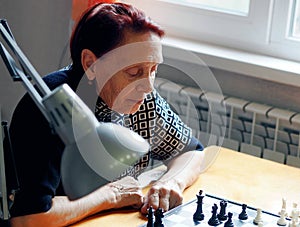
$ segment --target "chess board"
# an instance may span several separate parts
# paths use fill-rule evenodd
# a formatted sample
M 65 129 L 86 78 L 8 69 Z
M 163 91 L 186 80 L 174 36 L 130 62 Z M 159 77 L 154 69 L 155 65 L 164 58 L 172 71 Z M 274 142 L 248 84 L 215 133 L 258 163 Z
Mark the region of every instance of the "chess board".
M 215 196 L 209 195 L 207 193 L 203 199 L 203 205 L 202 205 L 204 216 L 205 216 L 203 221 L 193 221 L 193 215 L 197 208 L 197 199 L 191 201 L 175 208 L 165 213 L 164 212 L 163 223 L 165 227 L 177 227 L 200 226 L 209 226 L 208 221 L 212 215 L 212 208 L 216 203 L 218 207 L 218 212 L 220 209 L 220 203 L 222 199 Z M 242 211 L 242 204 L 237 203 L 233 201 L 228 201 L 226 211 L 233 213 L 232 220 L 235 227 L 239 227 L 241 226 L 245 227 L 250 226 L 256 226 L 253 221 L 257 215 L 257 211 L 254 207 L 247 206 L 246 212 L 248 216 L 248 220 L 239 220 L 238 216 Z M 274 227 L 278 226 L 277 222 L 279 218 L 279 215 L 273 214 L 262 210 L 261 218 L 262 217 L 264 227 Z M 226 221 L 222 221 L 222 222 L 219 226 L 223 226 Z M 147 223 L 144 224 L 139 227 L 146 227 Z M 287 219 L 287 224 L 289 221 Z

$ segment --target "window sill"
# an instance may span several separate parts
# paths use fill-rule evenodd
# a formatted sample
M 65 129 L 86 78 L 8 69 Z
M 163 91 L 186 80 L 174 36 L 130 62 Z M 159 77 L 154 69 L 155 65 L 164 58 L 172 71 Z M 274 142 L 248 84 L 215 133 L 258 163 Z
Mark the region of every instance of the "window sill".
M 186 57 L 186 51 L 191 51 L 202 60 L 202 62 L 210 67 L 216 68 L 224 70 L 271 81 L 300 87 L 300 63 L 267 56 L 255 54 L 251 53 L 203 43 L 189 41 L 171 37 L 165 37 L 163 40 L 163 53 L 165 58 L 170 58 L 175 60 L 186 61 L 195 63 L 195 57 L 191 59 Z M 181 52 L 184 46 L 185 53 Z

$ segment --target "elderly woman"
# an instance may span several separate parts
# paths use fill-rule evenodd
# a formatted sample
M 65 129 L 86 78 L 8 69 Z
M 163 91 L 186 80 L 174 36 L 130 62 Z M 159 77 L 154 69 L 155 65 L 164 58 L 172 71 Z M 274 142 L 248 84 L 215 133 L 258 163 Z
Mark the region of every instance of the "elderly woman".
M 86 11 L 81 18 L 74 30 L 71 38 L 70 47 L 72 62 L 71 66 L 50 74 L 43 78 L 51 90 L 66 82 L 75 92 L 81 83 L 92 84 L 90 91 L 97 94 L 94 105 L 95 115 L 100 122 L 112 122 L 129 128 L 148 140 L 151 148 L 149 152 L 116 180 L 105 185 L 85 196 L 71 202 L 64 193 L 61 183 L 60 163 L 64 148 L 64 144 L 58 136 L 53 133 L 47 122 L 28 94 L 24 96 L 15 109 L 10 127 L 11 137 L 20 185 L 20 190 L 15 196 L 11 212 L 11 226 L 63 226 L 68 225 L 101 211 L 130 206 L 140 209 L 144 214 L 151 205 L 155 210 L 159 207 L 166 211 L 182 203 L 182 191 L 192 184 L 199 174 L 203 153 L 203 148 L 200 142 L 192 136 L 191 131 L 170 108 L 164 99 L 157 93 L 153 87 L 154 80 L 158 65 L 162 62 L 161 46 L 160 41 L 164 33 L 160 27 L 144 15 L 144 13 L 130 5 L 119 3 L 112 4 L 97 4 Z M 148 166 L 150 158 L 165 161 L 168 169 L 159 180 L 151 184 L 149 191 L 145 196 L 141 192 L 141 188 L 136 178 Z

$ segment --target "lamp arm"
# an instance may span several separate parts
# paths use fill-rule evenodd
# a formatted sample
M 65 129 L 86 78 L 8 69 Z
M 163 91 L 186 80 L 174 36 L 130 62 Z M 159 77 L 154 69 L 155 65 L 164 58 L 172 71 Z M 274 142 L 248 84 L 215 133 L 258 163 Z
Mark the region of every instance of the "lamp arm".
M 21 69 L 19 69 L 14 60 L 10 54 L 6 49 L 0 41 L 0 54 L 5 64 L 13 79 L 13 80 L 17 80 L 15 78 L 21 79 L 23 85 L 37 106 L 43 114 L 49 123 L 51 121 L 50 120 L 46 110 L 45 109 L 44 105 L 42 103 L 42 98 L 33 85 L 29 80 L 29 79 Z
M 2 19 L 0 24 L 0 32 L 2 36 L 6 42 L 13 51 L 24 68 L 32 77 L 32 78 L 37 85 L 42 94 L 43 95 L 47 95 L 51 93 L 50 89 L 48 87 L 44 81 L 42 79 L 38 73 L 18 46 L 14 39 L 12 38 L 11 33 L 8 32 L 5 27 L 8 27 L 8 25 L 4 26 L 2 25 L 7 21 Z
M 136 162 L 149 151 L 150 146 L 144 138 L 129 129 L 119 125 L 111 123 L 99 123 L 94 114 L 73 90 L 66 83 L 60 86 L 51 91 L 31 64 L 24 55 L 11 35 L 7 30 L 8 25 L 3 26 L 4 20 L 0 20 L 0 32 L 4 39 L 15 55 L 23 69 L 25 69 L 35 82 L 41 94 L 41 96 L 30 82 L 23 71 L 18 68 L 15 61 L 1 44 L 0 52 L 7 67 L 12 77 L 16 75 L 20 77 L 25 87 L 50 124 L 65 144 L 61 165 L 62 181 L 64 187 L 67 195 L 70 199 L 76 199 L 88 194 L 106 183 L 116 178 L 131 165 Z M 83 188 L 79 185 L 87 185 Z

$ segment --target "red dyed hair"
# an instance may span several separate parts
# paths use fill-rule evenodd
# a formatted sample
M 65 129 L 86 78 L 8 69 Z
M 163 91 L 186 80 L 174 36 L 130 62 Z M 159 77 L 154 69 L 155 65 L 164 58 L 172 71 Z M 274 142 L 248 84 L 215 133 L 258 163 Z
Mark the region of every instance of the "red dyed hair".
M 98 3 L 110 3 L 117 2 L 117 0 L 72 0 L 72 13 L 71 17 L 74 22 L 77 22 L 80 17 L 83 11 L 90 7 Z
M 86 10 L 81 17 L 76 26 L 71 37 L 70 44 L 71 57 L 75 68 L 83 70 L 81 64 L 81 53 L 83 49 L 90 49 L 98 58 L 118 46 L 122 42 L 125 30 L 127 30 L 138 33 L 151 31 L 155 33 L 160 37 L 164 36 L 164 31 L 155 23 L 150 18 L 145 16 L 144 12 L 128 4 L 120 3 L 101 3 L 93 6 Z

